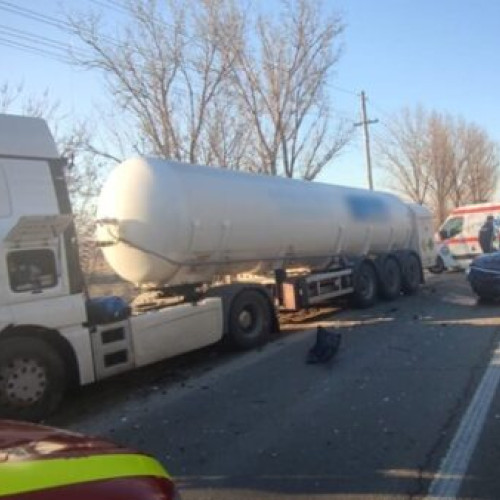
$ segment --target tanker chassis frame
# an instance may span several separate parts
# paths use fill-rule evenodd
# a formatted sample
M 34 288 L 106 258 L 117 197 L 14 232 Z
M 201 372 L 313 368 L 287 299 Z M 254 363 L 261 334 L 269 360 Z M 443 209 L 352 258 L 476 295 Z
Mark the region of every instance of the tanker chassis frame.
M 331 300 L 347 295 L 351 296 L 353 304 L 358 307 L 369 307 L 375 302 L 378 295 L 387 300 L 393 300 L 402 292 L 406 294 L 414 294 L 424 279 L 422 266 L 419 255 L 409 249 L 380 255 L 337 259 L 339 263 L 335 268 L 288 278 L 283 270 L 276 272 L 277 297 L 281 308 L 287 310 L 299 310 L 317 306 Z

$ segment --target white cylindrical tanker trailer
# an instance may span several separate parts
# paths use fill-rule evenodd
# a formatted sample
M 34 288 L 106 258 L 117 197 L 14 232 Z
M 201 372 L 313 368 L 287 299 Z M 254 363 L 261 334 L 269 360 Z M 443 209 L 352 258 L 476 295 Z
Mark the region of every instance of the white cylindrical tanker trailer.
M 241 273 L 263 273 L 267 271 L 299 266 L 325 270 L 335 257 L 355 257 L 380 255 L 413 249 L 420 258 L 421 246 L 416 234 L 417 222 L 414 208 L 391 194 L 233 171 L 225 169 L 190 165 L 157 159 L 135 158 L 124 162 L 113 171 L 104 186 L 99 202 L 98 214 L 99 224 L 98 237 L 107 261 L 118 274 L 128 281 L 144 285 L 156 286 L 210 283 L 216 277 Z
M 224 330 L 240 348 L 260 342 L 275 324 L 275 309 L 299 310 L 345 295 L 351 295 L 358 306 L 370 306 L 379 295 L 394 300 L 401 292 L 414 293 L 423 279 L 423 267 L 434 265 L 432 216 L 423 206 L 406 204 L 392 194 L 239 172 L 226 169 L 191 165 L 158 159 L 138 157 L 125 161 L 112 172 L 103 188 L 98 205 L 98 241 L 109 264 L 124 279 L 168 295 L 185 296 L 185 303 L 192 303 L 206 297 L 219 298 L 222 304 Z M 265 287 L 261 281 L 237 281 L 242 273 L 273 278 Z

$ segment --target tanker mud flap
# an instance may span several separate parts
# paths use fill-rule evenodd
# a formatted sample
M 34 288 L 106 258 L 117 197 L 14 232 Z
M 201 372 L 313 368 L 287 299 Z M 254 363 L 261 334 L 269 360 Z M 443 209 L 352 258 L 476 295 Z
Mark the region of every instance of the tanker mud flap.
M 267 289 L 260 285 L 235 284 L 211 288 L 206 294 L 205 297 L 217 297 L 221 299 L 223 307 L 223 344 L 233 349 L 240 350 L 250 349 L 263 344 L 268 338 L 271 333 L 279 331 L 279 324 L 273 304 L 273 299 Z

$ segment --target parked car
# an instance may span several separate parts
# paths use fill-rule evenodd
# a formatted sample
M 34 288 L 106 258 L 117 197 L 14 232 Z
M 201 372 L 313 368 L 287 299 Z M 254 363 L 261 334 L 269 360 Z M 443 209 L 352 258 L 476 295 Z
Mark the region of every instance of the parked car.
M 119 446 L 106 440 L 29 423 L 0 420 L 0 500 L 90 500 L 174 500 L 179 498 L 172 480 L 164 468 L 152 457 Z
M 481 299 L 490 301 L 500 298 L 500 251 L 495 253 L 485 254 L 478 257 L 472 262 L 467 272 L 467 278 L 475 294 Z

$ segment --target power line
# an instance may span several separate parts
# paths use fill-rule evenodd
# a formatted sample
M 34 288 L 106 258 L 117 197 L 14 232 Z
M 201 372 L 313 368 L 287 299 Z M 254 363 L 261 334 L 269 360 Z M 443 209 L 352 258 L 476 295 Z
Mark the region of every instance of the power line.
M 0 0 L 0 9 L 9 13 L 33 20 L 59 29 L 65 32 L 78 35 L 78 30 L 70 23 L 62 19 L 51 16 L 23 7 L 16 5 L 6 0 Z M 106 0 L 90 0 L 95 4 L 115 11 L 120 10 L 120 13 L 129 13 L 128 9 L 118 1 Z M 352 96 L 359 97 L 359 93 L 355 91 L 326 82 L 326 85 L 332 89 Z M 118 40 L 109 36 L 100 34 L 97 38 L 113 45 L 117 48 L 123 48 L 123 41 Z M 192 36 L 181 34 L 186 40 L 195 40 Z M 95 36 L 95 34 L 89 30 L 83 30 L 80 32 Z M 170 28 L 175 29 L 174 25 L 162 21 Z M 83 49 L 77 49 L 80 54 L 84 54 Z M 279 65 L 271 65 L 276 69 Z M 24 34 L 29 35 L 26 31 Z
M 18 6 L 5 0 L 0 0 L 0 10 L 22 17 L 57 28 L 67 33 L 78 34 L 76 29 L 68 22 L 58 18 L 40 13 L 34 10 Z M 120 46 L 120 43 L 114 39 L 105 35 L 100 35 L 99 38 L 114 45 Z M 87 30 L 83 30 L 83 33 L 87 33 L 92 35 L 94 34 Z
M 56 40 L 39 35 L 36 35 L 32 33 L 14 28 L 4 25 L 0 25 L 0 30 L 7 33 L 11 34 L 17 37 L 40 42 L 45 42 L 51 45 L 61 45 L 61 42 Z
M 106 3 L 125 12 L 129 13 L 129 8 L 122 2 L 118 0 L 99 0 Z
M 39 49 L 41 45 L 50 49 L 63 52 L 63 57 L 69 60 L 68 53 L 69 52 L 67 44 L 64 42 L 22 30 L 3 25 L 0 25 L 0 33 L 16 42 L 35 44 L 37 44 L 32 48 Z M 90 57 L 90 53 L 86 53 L 84 50 L 77 48 L 71 48 L 72 52 L 79 57 Z
M 40 36 L 24 31 L 0 25 L 0 45 L 16 49 L 26 53 L 48 57 L 59 62 L 66 64 L 73 64 L 67 52 L 67 48 L 65 44 L 49 38 Z M 353 114 L 345 110 L 335 109 L 334 114 L 343 119 L 354 124 L 355 118 Z M 178 95 L 186 96 L 186 91 L 179 88 L 173 88 L 173 92 Z M 2 38 L 1 35 L 6 36 L 10 38 Z M 14 33 L 9 33 L 10 30 Z M 81 51 L 79 55 L 83 54 Z M 44 46 L 47 48 L 42 48 Z
M 334 84 L 329 83 L 325 84 L 332 89 L 342 93 L 346 94 L 359 98 L 360 94 L 360 93 L 355 91 L 338 86 Z
M 66 64 L 72 64 L 73 62 L 70 57 L 71 52 L 63 42 L 29 32 L 9 27 L 4 25 L 0 25 L 0 32 L 3 36 L 0 40 L 0 44 L 32 54 L 46 56 Z M 16 5 L 6 0 L 0 0 L 0 10 L 51 26 L 71 34 L 78 34 L 76 29 L 67 21 Z M 128 12 L 127 8 L 122 3 L 109 0 L 90 0 L 95 4 L 115 11 Z M 336 91 L 359 98 L 359 92 L 326 82 L 326 86 Z M 105 35 L 99 35 L 98 39 L 112 44 L 117 48 L 124 47 L 123 42 Z M 90 53 L 81 48 L 72 48 L 73 53 L 78 57 L 91 57 Z M 353 116 L 344 112 L 337 112 L 338 115 L 349 121 L 355 122 Z M 83 33 L 95 34 L 83 29 Z M 193 69 L 198 70 L 194 65 Z
M 117 3 L 111 2 L 112 1 L 100 0 L 90 0 L 92 3 L 102 8 L 104 8 L 115 12 L 119 14 L 128 14 L 128 12 L 127 8 Z
M 33 54 L 38 55 L 42 55 L 66 64 L 70 63 L 70 61 L 60 54 L 28 45 L 24 44 L 21 42 L 14 41 L 4 38 L 0 36 L 0 45 L 8 47 L 17 49 L 24 52 Z
M 6 0 L 0 0 L 0 10 L 45 24 L 59 29 L 65 32 L 79 36 L 87 34 L 91 36 L 115 46 L 115 48 L 122 48 L 124 45 L 123 41 L 114 38 L 103 34 L 96 35 L 93 31 L 86 29 L 76 28 L 70 23 L 62 19 L 40 13 L 34 10 L 18 6 Z M 107 0 L 109 2 L 123 11 L 123 13 L 129 13 L 128 9 L 124 6 Z M 180 36 L 189 41 L 193 41 L 194 37 L 181 33 Z M 175 26 L 162 20 L 165 25 L 175 30 Z M 91 0 L 100 4 L 106 0 Z
M 0 9 L 11 13 L 17 15 L 33 20 L 47 24 L 57 28 L 68 28 L 69 24 L 64 21 L 58 19 L 53 17 L 42 14 L 33 10 L 22 7 L 11 3 L 4 0 L 0 0 Z

